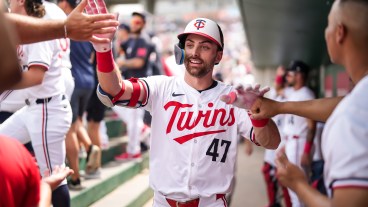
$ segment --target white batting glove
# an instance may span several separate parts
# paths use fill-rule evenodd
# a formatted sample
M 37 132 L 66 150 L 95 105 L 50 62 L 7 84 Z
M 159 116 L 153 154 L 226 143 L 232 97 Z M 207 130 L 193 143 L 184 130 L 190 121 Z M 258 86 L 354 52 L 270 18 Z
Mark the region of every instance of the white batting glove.
M 85 12 L 90 15 L 95 14 L 107 14 L 108 12 L 104 0 L 88 0 L 88 4 L 85 9 Z M 110 40 L 110 42 L 108 43 L 104 43 L 90 42 L 92 43 L 94 48 L 96 51 L 101 53 L 110 51 L 112 47 L 112 42 L 115 32 L 114 30 L 114 32 L 103 34 L 95 34 L 96 37 L 101 38 L 106 38 Z M 118 16 L 116 13 L 116 20 Z

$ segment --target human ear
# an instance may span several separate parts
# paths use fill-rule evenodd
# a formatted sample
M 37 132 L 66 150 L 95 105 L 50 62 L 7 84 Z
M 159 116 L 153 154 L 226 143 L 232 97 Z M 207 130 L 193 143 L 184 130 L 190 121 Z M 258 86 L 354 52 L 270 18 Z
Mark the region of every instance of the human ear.
M 346 26 L 341 23 L 337 25 L 336 34 L 336 43 L 341 44 L 342 44 L 345 39 L 347 34 L 347 30 Z
M 221 60 L 223 55 L 223 51 L 218 51 L 216 55 L 215 64 L 219 64 L 219 63 Z

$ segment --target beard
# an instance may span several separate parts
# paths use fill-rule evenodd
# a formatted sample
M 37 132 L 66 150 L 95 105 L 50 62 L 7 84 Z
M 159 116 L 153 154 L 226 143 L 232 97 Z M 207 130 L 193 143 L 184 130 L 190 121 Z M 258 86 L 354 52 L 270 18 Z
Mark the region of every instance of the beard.
M 213 58 L 213 60 L 206 62 L 200 58 L 198 57 L 195 58 L 192 56 L 188 57 L 185 57 L 184 62 L 185 67 L 187 72 L 192 76 L 197 78 L 201 78 L 205 76 L 213 70 L 215 58 Z M 196 60 L 195 61 L 199 62 L 199 64 L 195 66 L 191 65 L 190 61 L 192 60 Z

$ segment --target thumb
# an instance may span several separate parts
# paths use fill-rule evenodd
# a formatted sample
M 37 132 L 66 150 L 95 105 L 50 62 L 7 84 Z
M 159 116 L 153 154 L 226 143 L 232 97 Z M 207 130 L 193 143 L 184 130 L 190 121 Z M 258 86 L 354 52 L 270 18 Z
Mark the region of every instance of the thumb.
M 229 93 L 230 94 L 220 96 L 220 100 L 226 103 L 227 104 L 231 104 L 235 102 L 237 98 L 237 96 L 236 92 L 233 91 Z
M 85 8 L 87 4 L 87 0 L 82 0 L 75 9 L 77 11 L 82 13 Z
M 280 168 L 278 167 L 286 168 L 289 163 L 289 161 L 287 157 L 285 152 L 285 148 L 283 146 L 278 152 L 277 150 L 275 162 L 277 167 Z

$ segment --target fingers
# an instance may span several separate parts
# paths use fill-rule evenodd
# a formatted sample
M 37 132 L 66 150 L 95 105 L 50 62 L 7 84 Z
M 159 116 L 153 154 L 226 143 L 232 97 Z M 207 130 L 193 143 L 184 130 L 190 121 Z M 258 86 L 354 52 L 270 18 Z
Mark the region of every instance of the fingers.
M 50 176 L 50 170 L 48 169 L 46 169 L 43 174 L 44 176 L 42 177 L 46 177 Z
M 226 103 L 227 104 L 231 104 L 235 102 L 237 98 L 237 96 L 236 92 L 233 91 L 231 92 L 227 95 L 224 95 L 220 96 L 220 100 Z
M 105 14 L 108 13 L 107 10 L 104 0 L 97 0 L 97 5 L 99 10 L 101 14 Z
M 60 169 L 59 165 L 56 165 L 53 170 L 53 174 L 54 172 L 55 174 L 59 172 L 60 170 Z
M 82 13 L 85 8 L 86 8 L 87 4 L 87 0 L 82 0 L 75 9 L 77 11 L 81 13 Z
M 62 171 L 67 175 L 64 177 L 70 176 L 68 175 L 74 174 L 74 170 L 70 169 L 71 168 L 67 167 Z
M 92 14 L 99 14 L 100 13 L 94 0 L 88 0 L 88 4 L 92 11 Z
M 95 23 L 95 24 L 100 22 L 109 23 L 108 27 L 114 27 L 118 26 L 118 22 L 116 21 L 105 21 L 108 20 L 116 20 L 116 15 L 112 14 L 102 14 L 96 15 L 98 14 L 92 14 L 92 12 L 90 16 L 89 14 L 89 20 Z
M 269 90 L 270 92 L 270 87 L 267 86 L 265 87 L 260 90 L 260 96 L 264 96 L 264 94 L 268 92 Z
M 288 159 L 285 152 L 285 148 L 284 147 L 282 148 L 276 153 L 276 157 L 275 161 L 277 168 L 282 167 L 280 168 L 285 168 L 285 170 L 290 163 L 288 160 Z
M 260 87 L 260 84 L 256 84 L 254 87 L 254 89 L 255 91 L 259 91 Z
M 94 30 L 93 32 L 94 34 L 98 34 L 111 33 L 116 31 L 116 26 L 112 26 L 116 24 L 115 23 L 111 23 L 111 21 L 105 21 L 101 22 L 94 22 L 93 25 L 91 25 L 92 30 Z

